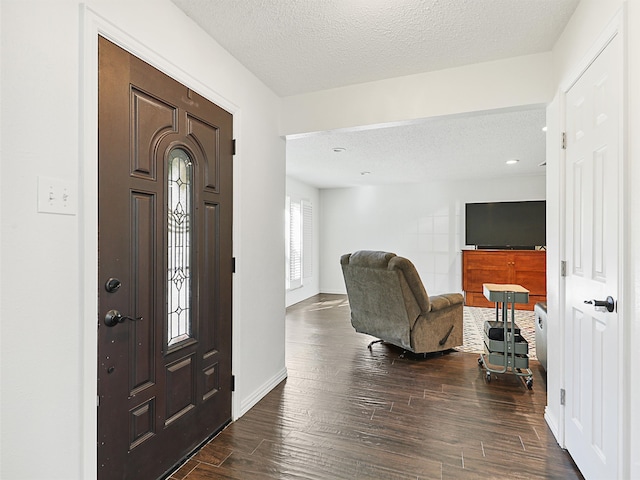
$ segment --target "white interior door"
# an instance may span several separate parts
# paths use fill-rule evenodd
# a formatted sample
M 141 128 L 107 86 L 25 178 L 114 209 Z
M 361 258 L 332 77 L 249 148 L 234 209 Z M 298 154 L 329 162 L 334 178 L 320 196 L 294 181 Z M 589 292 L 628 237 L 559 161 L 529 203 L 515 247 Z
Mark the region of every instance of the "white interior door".
M 620 133 L 622 47 L 620 35 L 615 36 L 566 94 L 567 149 L 566 154 L 566 241 L 565 248 L 567 264 L 565 315 L 565 391 L 565 445 L 586 478 L 620 478 L 619 451 L 620 406 L 618 398 L 621 387 L 619 340 L 620 325 L 617 310 L 611 312 L 584 302 L 590 300 L 604 300 L 609 296 L 618 301 L 620 208 L 619 199 L 622 186 L 619 173 L 621 168 Z

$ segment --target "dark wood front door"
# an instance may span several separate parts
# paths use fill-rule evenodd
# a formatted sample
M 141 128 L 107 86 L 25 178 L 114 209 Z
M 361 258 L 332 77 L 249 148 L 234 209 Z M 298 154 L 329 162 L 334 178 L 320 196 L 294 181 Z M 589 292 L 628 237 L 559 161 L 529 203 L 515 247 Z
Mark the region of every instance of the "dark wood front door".
M 232 145 L 232 115 L 102 37 L 99 42 L 99 196 L 98 457 L 99 479 L 154 479 L 166 472 L 210 435 L 224 426 L 231 417 Z

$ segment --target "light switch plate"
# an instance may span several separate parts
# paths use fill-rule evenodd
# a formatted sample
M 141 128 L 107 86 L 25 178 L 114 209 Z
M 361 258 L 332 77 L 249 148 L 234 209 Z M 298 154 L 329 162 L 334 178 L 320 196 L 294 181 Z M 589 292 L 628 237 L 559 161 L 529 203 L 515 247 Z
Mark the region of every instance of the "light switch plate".
M 75 185 L 71 182 L 63 179 L 39 176 L 38 179 L 38 212 L 43 213 L 70 215 L 77 215 L 77 193 Z

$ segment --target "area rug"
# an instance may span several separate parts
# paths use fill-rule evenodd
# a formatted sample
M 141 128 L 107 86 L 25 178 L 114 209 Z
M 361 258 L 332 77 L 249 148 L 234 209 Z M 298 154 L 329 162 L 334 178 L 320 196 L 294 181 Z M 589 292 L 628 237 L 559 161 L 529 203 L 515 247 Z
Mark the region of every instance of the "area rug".
M 465 306 L 463 318 L 463 345 L 455 349 L 459 351 L 471 353 L 479 353 L 483 351 L 484 337 L 484 322 L 488 320 L 492 321 L 496 319 L 496 312 L 495 308 L 491 308 L 471 307 Z M 535 338 L 535 317 L 533 311 L 523 310 L 515 310 L 515 319 L 516 325 L 520 328 L 521 334 L 527 341 L 529 345 L 529 359 L 536 359 Z M 509 310 L 509 318 L 511 313 Z

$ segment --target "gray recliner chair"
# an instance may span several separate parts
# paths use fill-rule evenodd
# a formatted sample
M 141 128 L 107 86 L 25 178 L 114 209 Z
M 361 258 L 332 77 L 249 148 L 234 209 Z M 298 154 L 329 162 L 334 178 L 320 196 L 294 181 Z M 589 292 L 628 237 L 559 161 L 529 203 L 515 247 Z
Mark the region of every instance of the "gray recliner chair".
M 346 254 L 341 257 L 341 264 L 351 310 L 351 322 L 356 331 L 370 335 L 414 353 L 426 353 L 446 350 L 463 344 L 463 297 L 459 292 L 429 297 L 413 264 L 407 259 L 390 252 L 372 251 L 358 251 L 352 254 Z

